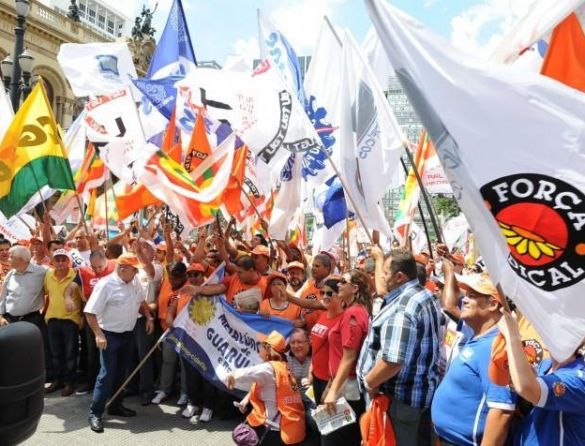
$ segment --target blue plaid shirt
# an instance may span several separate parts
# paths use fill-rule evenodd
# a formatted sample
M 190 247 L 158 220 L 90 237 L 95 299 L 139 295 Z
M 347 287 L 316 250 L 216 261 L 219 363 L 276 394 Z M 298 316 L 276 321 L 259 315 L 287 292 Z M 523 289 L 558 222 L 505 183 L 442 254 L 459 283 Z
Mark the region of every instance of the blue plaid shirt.
M 364 378 L 379 359 L 402 365 L 400 372 L 381 386 L 382 392 L 412 407 L 424 409 L 431 405 L 432 398 L 439 381 L 438 365 L 440 344 L 439 332 L 441 315 L 440 304 L 430 291 L 420 286 L 416 279 L 403 284 L 385 297 L 382 309 L 372 321 L 369 331 L 360 353 L 357 368 L 357 376 L 362 390 Z

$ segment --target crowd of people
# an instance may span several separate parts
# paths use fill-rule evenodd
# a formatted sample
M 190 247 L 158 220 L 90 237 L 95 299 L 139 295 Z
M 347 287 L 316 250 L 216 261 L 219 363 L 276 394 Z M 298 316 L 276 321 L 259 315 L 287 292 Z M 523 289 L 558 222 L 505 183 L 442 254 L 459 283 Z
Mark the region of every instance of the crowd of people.
M 245 241 L 230 224 L 198 229 L 195 239 L 181 238 L 171 225 L 152 217 L 146 225 L 120 226 L 118 235 L 108 239 L 96 235 L 79 224 L 61 238 L 55 234 L 48 215 L 36 227 L 32 238 L 13 243 L 0 238 L 0 326 L 24 320 L 38 326 L 44 340 L 47 378 L 46 393 L 60 392 L 62 397 L 92 393 L 88 424 L 95 433 L 104 431 L 103 412 L 114 417 L 133 417 L 137 413 L 123 404 L 124 395 L 137 394 L 142 405 L 161 404 L 175 397 L 183 418 L 205 423 L 216 417 L 236 419 L 245 413 L 245 420 L 235 426 L 233 437 L 237 444 L 318 444 L 477 445 L 585 445 L 585 418 L 581 405 L 585 400 L 585 364 L 579 351 L 561 363 L 550 357 L 538 334 L 515 306 L 493 283 L 481 262 L 469 264 L 463 254 L 438 243 L 432 250 L 413 253 L 404 247 L 394 247 L 385 253 L 379 246 L 365 246 L 352 264 L 339 249 L 311 256 L 295 245 L 259 234 Z M 167 343 L 145 361 L 136 377 L 110 403 L 106 404 L 190 300 L 220 295 L 239 312 L 291 320 L 294 329 L 288 338 L 275 331 L 258 340 L 261 363 L 233 371 L 225 379 L 226 388 L 250 384 L 250 390 L 242 400 L 212 385 Z M 340 398 L 345 399 L 358 419 L 382 396 L 388 399 L 387 419 L 393 439 L 373 439 L 371 431 L 360 429 L 360 422 L 347 424 L 322 436 L 311 413 L 321 405 L 332 415 Z M 226 278 L 218 284 L 205 284 L 205 280 L 224 261 Z

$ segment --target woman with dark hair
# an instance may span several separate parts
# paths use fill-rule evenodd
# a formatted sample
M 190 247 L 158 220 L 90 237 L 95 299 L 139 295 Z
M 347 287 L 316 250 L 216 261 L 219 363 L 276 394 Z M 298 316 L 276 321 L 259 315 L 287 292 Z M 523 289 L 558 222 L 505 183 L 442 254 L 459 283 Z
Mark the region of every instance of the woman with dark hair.
M 252 384 L 249 394 L 239 403 L 240 411 L 245 412 L 249 402 L 252 407 L 244 425 L 238 426 L 234 431 L 234 441 L 246 429 L 253 429 L 261 443 L 266 446 L 288 444 L 299 444 L 305 437 L 305 411 L 295 379 L 288 370 L 285 353 L 287 349 L 286 340 L 280 333 L 273 331 L 269 335 L 260 337 L 259 355 L 263 362 L 254 366 L 238 369 L 226 376 L 226 385 L 228 389 L 233 389 L 237 383 L 244 385 Z
M 337 300 L 343 311 L 341 319 L 328 331 L 330 387 L 323 401 L 330 411 L 335 411 L 335 403 L 341 396 L 346 399 L 355 412 L 358 419 L 365 410 L 365 402 L 359 391 L 356 376 L 356 363 L 369 326 L 369 317 L 371 310 L 371 296 L 368 276 L 359 270 L 355 269 L 344 274 L 338 285 L 338 295 Z M 359 424 L 353 423 L 321 437 L 321 445 L 335 445 L 342 441 L 346 444 L 360 444 L 361 438 Z
M 329 356 L 328 333 L 338 322 L 342 318 L 343 310 L 338 294 L 341 277 L 334 276 L 330 276 L 324 280 L 323 286 L 320 290 L 321 300 L 327 307 L 327 311 L 323 312 L 313 327 L 310 336 L 312 352 L 311 373 L 309 376 L 312 382 L 315 400 L 316 404 L 320 404 L 330 376 L 329 369 Z

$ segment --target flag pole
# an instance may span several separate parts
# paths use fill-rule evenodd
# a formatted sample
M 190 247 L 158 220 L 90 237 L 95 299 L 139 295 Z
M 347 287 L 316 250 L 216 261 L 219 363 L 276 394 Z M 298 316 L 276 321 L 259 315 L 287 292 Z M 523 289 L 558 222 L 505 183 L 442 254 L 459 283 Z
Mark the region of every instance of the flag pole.
M 105 213 L 106 225 L 106 241 L 109 241 L 109 225 L 108 204 L 108 179 L 110 175 L 109 168 L 105 179 L 104 185 L 105 183 L 104 192 Z
M 106 410 L 116 398 L 123 390 L 125 387 L 142 367 L 154 352 L 167 334 L 171 329 L 167 328 L 150 350 L 146 354 L 144 357 L 131 373 L 116 391 L 113 395 L 107 402 L 105 406 Z
M 84 212 L 82 212 L 83 208 L 83 205 L 80 198 L 79 194 L 76 189 L 75 192 L 76 199 L 79 207 L 79 208 L 83 225 L 85 230 L 88 235 L 90 234 L 85 218 Z
M 319 142 L 319 148 L 321 151 L 327 158 L 332 167 L 340 181 L 343 188 L 346 196 L 349 200 L 353 208 L 353 209 L 365 231 L 368 236 L 369 240 L 372 245 L 375 245 L 375 243 L 372 236 L 368 230 L 368 228 L 365 223 L 365 221 L 358 208 L 353 198 L 345 181 L 341 175 L 335 163 L 321 142 Z
M 427 240 L 427 242 L 431 259 L 434 260 L 431 240 L 429 231 L 428 226 L 423 213 L 423 209 L 419 199 L 417 205 Z M 401 164 L 404 170 L 406 175 L 408 176 L 408 169 L 402 157 L 400 157 Z M 407 231 L 410 232 L 410 223 L 409 221 Z
M 260 221 L 263 221 L 263 219 L 254 203 L 245 191 L 242 186 L 240 181 L 234 176 L 232 174 L 232 177 L 236 182 L 241 192 L 245 195 L 253 209 L 255 213 Z M 272 239 L 268 236 L 267 238 L 271 248 L 271 251 L 276 251 L 272 243 Z
M 418 171 L 418 167 L 415 162 L 411 152 L 408 147 L 408 145 L 404 142 L 403 147 L 407 155 L 408 159 L 412 166 L 413 171 L 418 184 L 430 217 L 432 226 L 433 226 L 437 239 L 438 243 L 443 243 L 442 229 L 440 227 L 435 216 L 434 209 L 430 201 L 430 198 L 426 189 L 423 184 L 422 180 Z

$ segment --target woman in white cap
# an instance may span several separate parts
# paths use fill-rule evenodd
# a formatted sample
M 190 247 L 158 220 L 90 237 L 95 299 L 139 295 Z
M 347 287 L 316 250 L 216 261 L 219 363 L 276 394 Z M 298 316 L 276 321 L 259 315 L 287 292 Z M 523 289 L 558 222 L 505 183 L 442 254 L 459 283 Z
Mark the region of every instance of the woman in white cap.
M 263 362 L 254 366 L 238 369 L 226 377 L 226 386 L 230 389 L 234 389 L 237 384 L 241 386 L 252 385 L 249 393 L 240 404 L 240 409 L 243 413 L 251 403 L 252 409 L 245 422 L 235 428 L 233 435 L 234 441 L 238 444 L 249 440 L 251 436 L 256 436 L 263 445 L 299 444 L 305 437 L 305 413 L 304 408 L 296 381 L 289 371 L 285 354 L 288 347 L 285 339 L 279 332 L 273 331 L 267 336 L 259 336 L 259 355 Z

